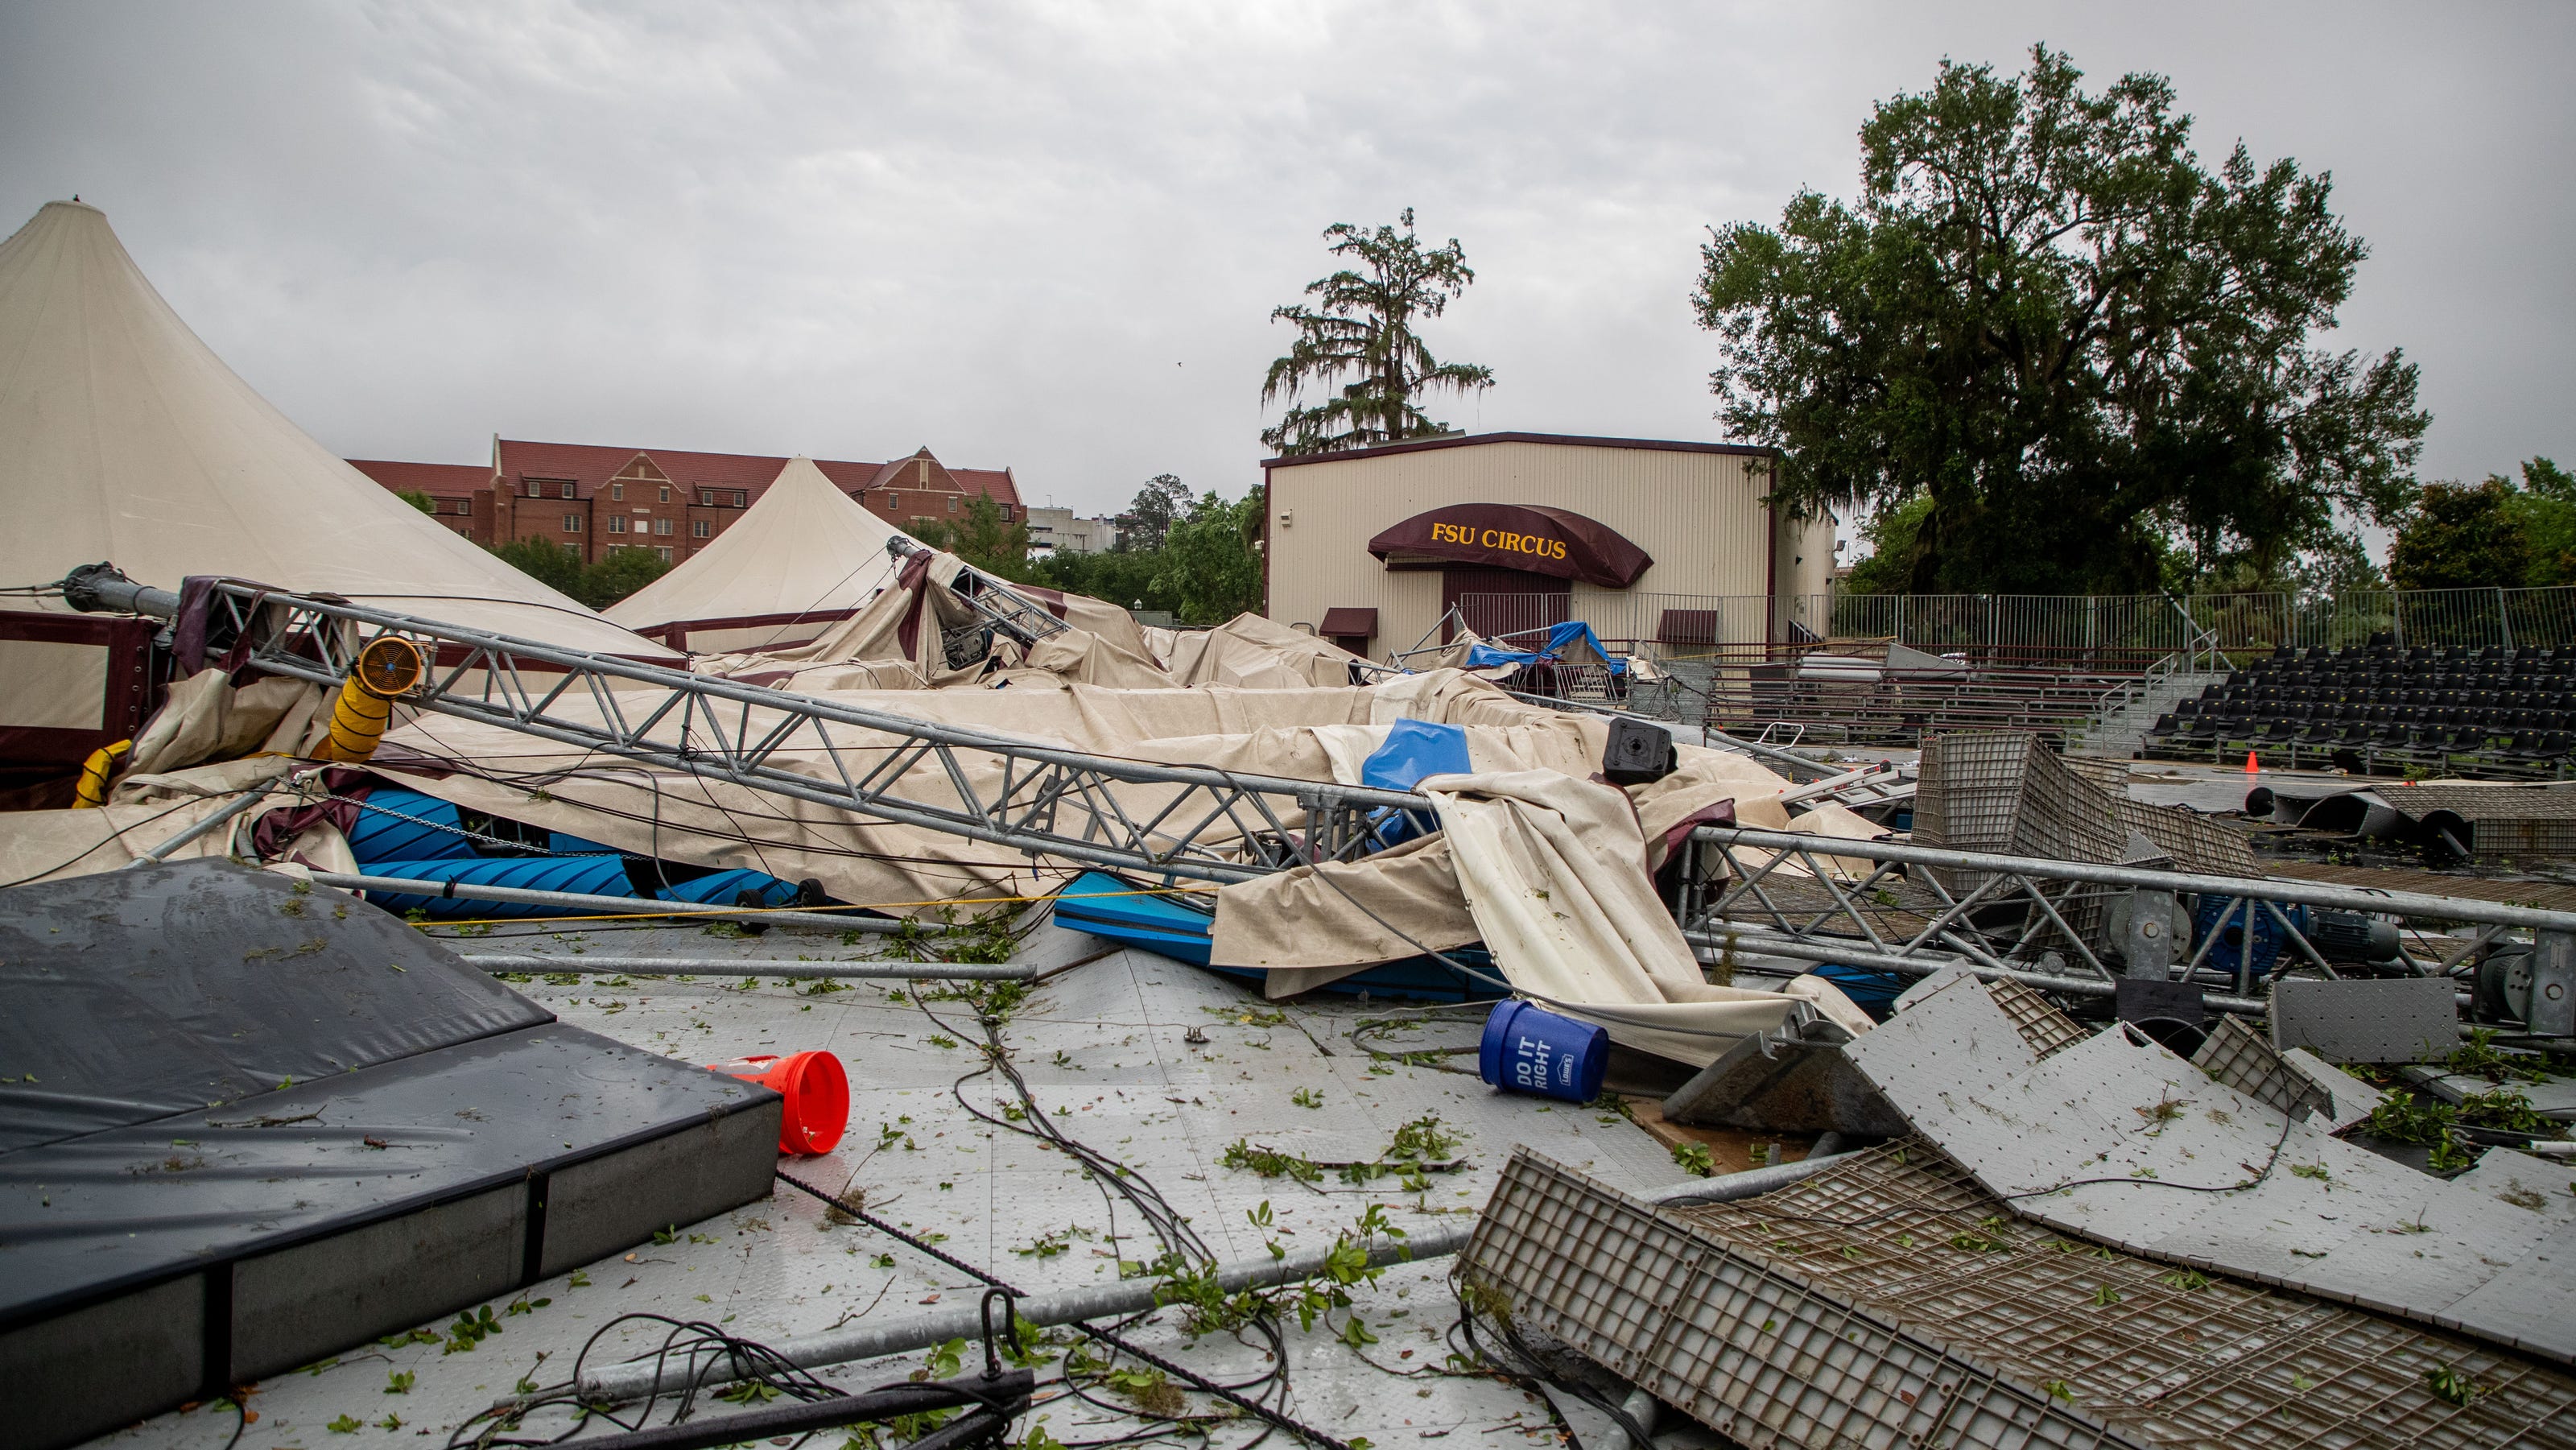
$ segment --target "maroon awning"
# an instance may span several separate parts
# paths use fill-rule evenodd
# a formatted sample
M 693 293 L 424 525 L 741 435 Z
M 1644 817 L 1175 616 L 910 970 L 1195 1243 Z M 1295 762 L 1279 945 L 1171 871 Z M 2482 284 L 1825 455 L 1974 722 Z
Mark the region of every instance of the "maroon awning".
M 1371 637 L 1376 633 L 1378 611 L 1375 607 L 1334 606 L 1327 609 L 1317 634 L 1326 638 Z
M 1369 552 L 1384 561 L 1393 556 L 1498 566 L 1624 590 L 1654 563 L 1644 551 L 1604 524 L 1568 510 L 1537 506 L 1479 503 L 1454 505 L 1415 515 L 1379 533 L 1368 543 Z

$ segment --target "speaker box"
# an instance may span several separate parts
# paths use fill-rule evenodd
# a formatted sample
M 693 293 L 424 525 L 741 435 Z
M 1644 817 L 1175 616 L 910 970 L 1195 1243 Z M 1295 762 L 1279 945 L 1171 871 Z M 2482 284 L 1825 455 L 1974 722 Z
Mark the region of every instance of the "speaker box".
M 1615 784 L 1628 785 L 1647 783 L 1663 778 L 1677 767 L 1677 752 L 1670 733 L 1660 727 L 1645 721 L 1614 717 L 1610 722 L 1609 736 L 1603 764 L 1604 775 Z

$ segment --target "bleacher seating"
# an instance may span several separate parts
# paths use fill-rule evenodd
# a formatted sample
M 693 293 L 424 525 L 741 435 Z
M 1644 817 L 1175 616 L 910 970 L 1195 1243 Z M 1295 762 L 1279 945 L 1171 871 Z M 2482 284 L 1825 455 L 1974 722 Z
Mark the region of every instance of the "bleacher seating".
M 2339 650 L 2286 648 L 2233 673 L 2158 721 L 2147 735 L 2143 752 L 2148 758 L 2234 760 L 2251 749 L 2263 764 L 2288 767 L 2338 765 L 2361 773 L 2395 775 L 2413 770 L 2479 776 L 2555 776 L 2565 771 L 2576 742 L 2576 650 L 2418 647 L 2376 644 Z

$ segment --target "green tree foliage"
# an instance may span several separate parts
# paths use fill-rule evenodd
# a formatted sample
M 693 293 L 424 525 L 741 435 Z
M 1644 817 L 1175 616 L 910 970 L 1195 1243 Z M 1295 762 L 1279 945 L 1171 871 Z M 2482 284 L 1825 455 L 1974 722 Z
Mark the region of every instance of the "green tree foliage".
M 2163 77 L 2133 74 L 2093 96 L 2068 58 L 2040 47 L 2021 76 L 1945 62 L 1931 91 L 1881 102 L 1862 129 L 1863 191 L 1855 206 L 1802 190 L 1774 228 L 1742 223 L 1714 231 L 1694 301 L 1702 324 L 1721 335 L 1720 416 L 1738 436 L 1785 449 L 1777 494 L 1857 511 L 1930 497 L 1913 549 L 1912 588 L 1925 591 L 2125 592 L 2157 586 L 2164 533 L 2177 532 L 2204 566 L 2237 552 L 2266 572 L 2335 534 L 2338 513 L 2387 520 L 2403 510 L 2427 417 L 2416 405 L 2417 370 L 2395 351 L 2373 360 L 2310 346 L 2334 321 L 2366 249 L 2329 209 L 2330 180 L 2285 160 L 2259 168 L 2240 143 L 2214 175 L 2201 165 Z
M 2522 483 L 2506 506 L 2525 538 L 2530 562 L 2523 581 L 2527 586 L 2556 586 L 2576 584 L 2576 479 L 2545 457 L 2537 457 L 2522 464 Z
M 1164 556 L 1160 549 L 1149 551 L 1115 551 L 1086 554 L 1060 551 L 1031 565 L 1031 582 L 1072 593 L 1081 594 L 1129 608 L 1179 613 L 1177 603 L 1156 582 L 1164 567 Z
M 1005 579 L 1025 580 L 1029 579 L 1029 530 L 1024 520 L 1015 522 L 1004 518 L 999 504 L 989 497 L 979 495 L 967 501 L 963 514 L 956 521 L 934 520 L 917 521 L 909 531 L 924 544 L 954 554 L 975 567 Z
M 578 598 L 585 566 L 577 552 L 544 539 L 530 537 L 510 540 L 493 548 L 492 552 L 517 569 L 561 593 Z
M 2518 586 L 2529 566 L 2529 548 L 2510 511 L 2511 484 L 2493 478 L 2475 485 L 2437 483 L 2424 487 L 2412 515 L 2392 545 L 2389 573 L 2399 589 L 2438 589 Z
M 1437 361 L 1414 329 L 1417 318 L 1436 317 L 1475 280 L 1457 239 L 1427 250 L 1416 235 L 1413 210 L 1406 208 L 1397 227 L 1380 225 L 1372 232 L 1344 222 L 1324 229 L 1329 252 L 1357 260 L 1360 270 L 1345 268 L 1306 287 L 1315 305 L 1295 304 L 1275 308 L 1271 320 L 1290 322 L 1299 332 L 1290 352 L 1269 365 L 1262 401 L 1284 400 L 1290 407 L 1278 426 L 1262 433 L 1263 443 L 1281 454 L 1310 454 L 1366 447 L 1446 431 L 1420 409 L 1415 399 L 1437 390 L 1464 391 L 1492 386 L 1489 367 Z M 1329 388 L 1347 375 L 1338 392 L 1309 408 L 1297 405 L 1305 390 Z
M 396 491 L 396 497 L 409 504 L 424 514 L 435 515 L 437 511 L 435 501 L 425 492 L 417 490 Z
M 1918 494 L 1904 502 L 1880 509 L 1861 532 L 1873 549 L 1868 557 L 1857 562 L 1841 585 L 1842 592 L 1856 594 L 1910 593 L 1914 572 L 1917 538 L 1933 507 L 1929 494 Z
M 650 547 L 620 547 L 611 549 L 603 559 L 585 568 L 575 597 L 595 609 L 603 609 L 636 592 L 670 571 L 675 566 Z
M 1264 511 L 1258 489 L 1231 503 L 1211 491 L 1192 501 L 1184 493 L 1159 547 L 1134 547 L 1149 534 L 1122 538 L 1120 549 L 1096 554 L 1058 553 L 1031 566 L 1032 581 L 1131 608 L 1168 612 L 1188 624 L 1215 624 L 1261 606 L 1261 560 L 1252 546 Z
M 1163 566 L 1154 579 L 1159 591 L 1174 602 L 1175 611 L 1184 624 L 1214 625 L 1262 605 L 1261 557 L 1251 547 L 1263 515 L 1262 495 L 1258 489 L 1229 504 L 1212 491 L 1204 494 L 1172 528 L 1162 555 Z
M 1153 477 L 1135 497 L 1127 512 L 1118 516 L 1119 536 L 1112 548 L 1118 552 L 1156 552 L 1163 547 L 1174 521 L 1189 504 L 1190 494 L 1176 475 L 1161 474 Z
M 2495 474 L 2478 484 L 2437 483 L 2426 486 L 2406 515 L 2391 550 L 2389 576 L 2400 589 L 2541 587 L 2576 583 L 2576 480 L 2546 457 L 2536 457 L 2522 464 L 2520 482 Z
M 512 540 L 493 548 L 492 553 L 530 577 L 594 609 L 605 608 L 644 587 L 674 567 L 651 548 L 616 548 L 596 564 L 585 564 L 575 550 L 537 537 Z

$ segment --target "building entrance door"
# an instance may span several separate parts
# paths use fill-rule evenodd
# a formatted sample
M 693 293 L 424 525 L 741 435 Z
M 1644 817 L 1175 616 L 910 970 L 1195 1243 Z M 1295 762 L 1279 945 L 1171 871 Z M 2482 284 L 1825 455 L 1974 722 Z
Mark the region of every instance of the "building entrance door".
M 1449 617 L 1453 609 L 1469 630 L 1486 639 L 1521 631 L 1541 629 L 1571 620 L 1570 585 L 1566 579 L 1514 569 L 1485 566 L 1454 566 L 1442 569 L 1443 595 L 1442 644 L 1453 641 L 1456 623 Z

